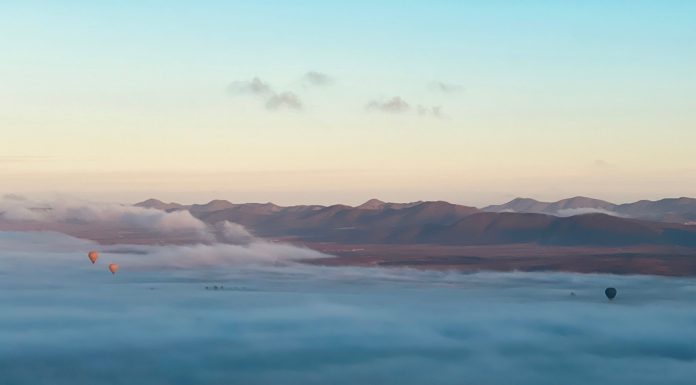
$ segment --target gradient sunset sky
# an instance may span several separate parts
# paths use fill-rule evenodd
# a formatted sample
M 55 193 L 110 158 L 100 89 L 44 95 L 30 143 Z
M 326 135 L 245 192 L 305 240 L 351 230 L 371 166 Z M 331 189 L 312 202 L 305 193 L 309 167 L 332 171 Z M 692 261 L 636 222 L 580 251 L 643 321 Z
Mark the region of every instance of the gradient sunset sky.
M 3 1 L 0 5 L 0 192 L 42 196 L 59 193 L 102 200 L 132 202 L 151 197 L 188 203 L 220 198 L 239 202 L 312 203 L 359 203 L 373 197 L 393 201 L 436 200 L 476 205 L 504 202 L 518 195 L 548 200 L 584 194 L 616 202 L 679 196 L 696 196 L 696 1 L 396 1 L 118 1 Z

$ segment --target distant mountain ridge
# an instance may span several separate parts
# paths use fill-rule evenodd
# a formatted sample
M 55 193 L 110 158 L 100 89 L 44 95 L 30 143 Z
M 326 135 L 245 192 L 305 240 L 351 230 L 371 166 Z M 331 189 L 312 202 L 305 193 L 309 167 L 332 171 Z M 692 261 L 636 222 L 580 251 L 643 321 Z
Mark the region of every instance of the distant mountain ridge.
M 604 201 L 586 197 L 579 196 L 571 198 L 565 199 L 554 202 L 543 202 L 528 198 L 517 198 L 507 203 L 500 205 L 493 205 L 482 208 L 482 211 L 495 212 L 514 212 L 543 213 L 552 214 L 557 213 L 562 210 L 589 209 L 605 210 L 610 211 L 614 209 L 617 205 Z
M 137 203 L 135 206 L 147 208 L 152 208 L 161 210 L 165 211 L 182 210 L 188 209 L 189 206 L 184 205 L 176 203 L 166 203 L 157 199 L 149 199 L 142 202 Z
M 372 199 L 360 205 L 355 207 L 359 209 L 380 210 L 387 208 L 394 209 L 399 209 L 411 207 L 415 206 L 419 204 L 424 203 L 423 201 L 412 202 L 408 203 L 394 203 L 386 202 L 376 199 Z
M 507 212 L 540 213 L 558 216 L 569 216 L 594 212 L 623 217 L 673 223 L 689 223 L 696 222 L 696 198 L 667 198 L 656 201 L 642 200 L 634 203 L 616 204 L 596 199 L 578 196 L 554 202 L 543 202 L 528 198 L 517 198 L 505 204 L 487 206 L 480 210 L 488 212 Z
M 544 202 L 529 198 L 516 198 L 504 204 L 487 206 L 480 209 L 468 206 L 458 205 L 452 205 L 485 212 L 508 212 L 545 214 L 564 217 L 583 214 L 600 213 L 621 217 L 672 223 L 692 224 L 696 223 L 696 199 L 684 197 L 678 198 L 667 198 L 655 201 L 643 200 L 632 203 L 616 204 L 598 199 L 579 196 L 552 202 Z M 235 208 L 244 211 L 296 212 L 306 210 L 318 210 L 326 208 L 339 206 L 353 209 L 382 211 L 387 209 L 396 210 L 414 207 L 428 202 L 421 201 L 406 203 L 385 202 L 377 199 L 372 199 L 358 206 L 338 205 L 329 206 L 317 205 L 280 206 L 271 203 L 251 203 L 235 204 L 225 200 L 214 200 L 205 204 L 184 205 L 177 203 L 166 203 L 156 199 L 149 199 L 135 205 L 141 207 L 154 208 L 167 211 L 186 210 L 200 214 Z
M 585 197 L 575 197 L 555 202 L 542 202 L 526 198 L 519 198 L 502 205 L 490 206 L 483 209 L 440 201 L 401 203 L 391 203 L 373 199 L 354 207 L 346 205 L 309 205 L 284 207 L 269 203 L 234 204 L 223 200 L 217 200 L 204 204 L 187 206 L 153 200 L 142 201 L 138 206 L 169 210 L 188 210 L 196 217 L 209 224 L 225 221 L 241 224 L 260 237 L 293 237 L 309 241 L 349 243 L 426 243 L 464 245 L 530 243 L 561 245 L 614 245 L 653 244 L 696 246 L 696 226 L 686 226 L 678 221 L 688 222 L 692 216 L 696 220 L 696 200 L 687 198 L 661 200 L 656 202 L 642 201 L 630 204 L 620 205 Z

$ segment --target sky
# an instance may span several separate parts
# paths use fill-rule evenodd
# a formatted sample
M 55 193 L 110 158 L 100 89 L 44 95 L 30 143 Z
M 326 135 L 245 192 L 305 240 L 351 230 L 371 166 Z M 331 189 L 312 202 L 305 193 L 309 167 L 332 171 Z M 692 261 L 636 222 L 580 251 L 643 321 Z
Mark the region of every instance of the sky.
M 443 200 L 473 205 L 500 203 L 521 195 L 545 200 L 587 195 L 616 202 L 696 195 L 695 125 L 696 42 L 696 3 L 685 1 L 353 1 L 349 2 L 281 1 L 184 1 L 56 2 L 30 0 L 0 2 L 0 192 L 38 196 L 66 194 L 83 198 L 133 202 L 151 197 L 188 203 L 220 198 L 241 202 L 356 204 L 374 197 L 392 201 Z

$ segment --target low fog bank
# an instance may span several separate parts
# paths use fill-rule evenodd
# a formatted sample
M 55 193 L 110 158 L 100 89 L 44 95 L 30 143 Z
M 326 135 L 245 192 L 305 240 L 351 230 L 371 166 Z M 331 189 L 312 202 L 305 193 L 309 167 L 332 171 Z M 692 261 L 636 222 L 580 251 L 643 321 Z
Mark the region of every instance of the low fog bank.
M 44 201 L 37 201 L 14 195 L 6 195 L 0 198 L 0 218 L 6 221 L 60 222 L 81 224 L 88 223 L 115 223 L 143 230 L 158 230 L 164 232 L 180 230 L 193 231 L 205 231 L 205 225 L 185 211 L 178 211 L 169 213 L 159 210 L 114 203 L 96 202 L 87 201 L 69 197 L 59 197 Z
M 628 216 L 619 213 L 614 211 L 598 208 L 572 208 L 568 209 L 561 209 L 551 214 L 562 217 L 567 217 L 579 215 L 592 214 L 603 214 L 617 217 L 628 218 Z
M 110 246 L 93 266 L 81 251 L 95 245 L 91 242 L 49 233 L 0 233 L 0 371 L 3 385 L 204 384 L 473 384 L 692 384 L 696 353 L 692 336 L 696 334 L 696 280 L 647 276 L 586 275 L 555 273 L 462 273 L 397 269 L 311 266 L 292 262 L 299 258 L 317 256 L 315 252 L 277 244 L 166 246 Z M 609 285 L 619 290 L 616 300 L 609 302 L 602 291 Z M 106 264 L 116 260 L 123 268 L 113 277 L 106 269 Z M 214 284 L 222 290 L 204 290 Z
M 94 240 L 104 244 L 174 244 L 221 243 L 244 245 L 256 241 L 255 237 L 241 225 L 224 221 L 210 225 L 203 222 L 193 216 L 187 211 L 166 212 L 161 210 L 115 203 L 95 202 L 68 197 L 57 197 L 53 199 L 42 201 L 31 200 L 17 195 L 0 196 L 0 231 L 54 231 L 85 239 Z
M 0 249 L 4 253 L 0 258 L 0 273 L 4 278 L 0 286 L 46 284 L 62 285 L 89 280 L 98 281 L 104 279 L 109 263 L 120 264 L 119 278 L 126 281 L 143 277 L 143 272 L 156 272 L 170 278 L 174 276 L 189 276 L 204 277 L 222 274 L 231 266 L 282 266 L 304 260 L 331 257 L 319 252 L 301 247 L 269 241 L 256 237 L 239 224 L 223 221 L 210 225 L 199 220 L 186 211 L 169 212 L 120 204 L 94 202 L 62 197 L 46 201 L 36 201 L 13 195 L 0 198 Z M 88 261 L 86 253 L 91 250 L 100 251 L 100 258 L 94 267 Z
M 129 282 L 159 278 L 184 277 L 205 279 L 222 275 L 239 268 L 253 269 L 258 268 L 288 266 L 304 260 L 331 257 L 316 251 L 292 245 L 267 241 L 251 237 L 243 244 L 218 243 L 183 245 L 100 245 L 95 242 L 53 232 L 0 232 L 0 276 L 4 277 L 0 282 L 0 287 L 40 285 L 79 285 L 83 282 Z M 114 281 L 106 268 L 112 263 L 119 264 L 118 281 Z M 86 256 L 89 250 L 97 250 L 101 253 L 96 264 L 92 264 Z

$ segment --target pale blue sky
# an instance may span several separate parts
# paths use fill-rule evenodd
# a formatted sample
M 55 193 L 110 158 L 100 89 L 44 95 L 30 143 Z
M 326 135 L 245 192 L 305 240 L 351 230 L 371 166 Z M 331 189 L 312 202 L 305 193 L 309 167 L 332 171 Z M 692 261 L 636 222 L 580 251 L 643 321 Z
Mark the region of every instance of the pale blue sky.
M 313 1 L 178 1 L 64 2 L 7 1 L 0 3 L 0 125 L 4 137 L 0 145 L 0 173 L 8 182 L 1 189 L 29 193 L 61 192 L 126 200 L 154 195 L 188 201 L 217 197 L 285 203 L 312 201 L 355 203 L 373 196 L 393 200 L 442 199 L 479 204 L 499 201 L 518 194 L 546 199 L 582 194 L 620 201 L 643 197 L 696 195 L 695 125 L 696 2 L 680 1 L 380 1 L 325 2 Z M 294 92 L 302 103 L 301 110 L 268 111 L 263 98 L 225 92 L 230 83 L 248 81 L 257 76 L 277 93 Z M 372 101 L 383 103 L 398 95 L 412 107 L 403 113 L 384 113 L 364 108 Z M 307 71 L 320 71 L 334 80 L 330 86 L 311 86 L 302 81 Z M 443 117 L 418 115 L 417 106 L 442 108 Z M 461 87 L 456 93 L 437 92 L 434 81 Z

